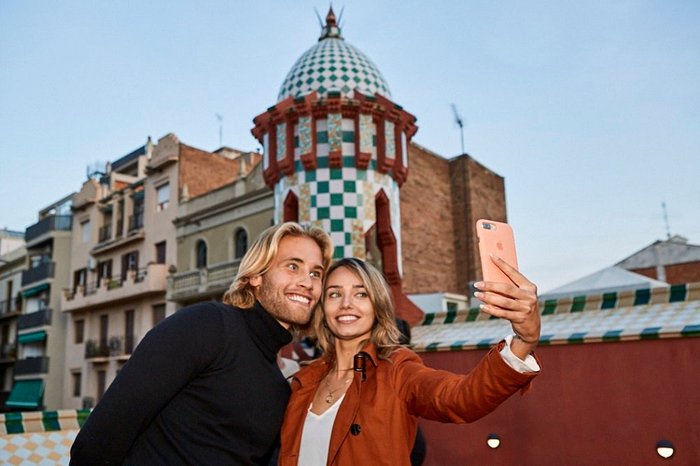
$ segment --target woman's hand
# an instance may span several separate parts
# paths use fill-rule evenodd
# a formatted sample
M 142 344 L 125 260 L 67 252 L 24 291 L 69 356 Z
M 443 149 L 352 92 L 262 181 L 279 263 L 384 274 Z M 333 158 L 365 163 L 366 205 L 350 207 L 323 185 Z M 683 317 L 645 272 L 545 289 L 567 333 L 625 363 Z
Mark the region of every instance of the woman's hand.
M 490 315 L 506 319 L 511 322 L 512 328 L 516 336 L 511 343 L 511 351 L 522 360 L 536 347 L 540 336 L 541 324 L 536 286 L 514 268 L 498 257 L 491 256 L 492 261 L 511 279 L 513 283 L 486 282 L 478 282 L 473 285 L 478 289 L 474 296 L 482 301 L 481 310 Z

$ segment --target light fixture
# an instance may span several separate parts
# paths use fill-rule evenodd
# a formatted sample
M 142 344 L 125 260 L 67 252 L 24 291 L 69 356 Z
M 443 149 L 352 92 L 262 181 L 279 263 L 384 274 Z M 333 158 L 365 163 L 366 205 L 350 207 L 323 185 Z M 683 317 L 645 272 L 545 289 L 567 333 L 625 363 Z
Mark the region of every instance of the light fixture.
M 660 440 L 656 445 L 656 450 L 659 456 L 666 459 L 671 457 L 674 453 L 675 450 L 673 445 L 670 441 L 664 440 Z
M 487 444 L 490 448 L 495 449 L 499 447 L 500 445 L 500 439 L 498 435 L 494 433 L 492 433 L 488 435 L 487 440 Z

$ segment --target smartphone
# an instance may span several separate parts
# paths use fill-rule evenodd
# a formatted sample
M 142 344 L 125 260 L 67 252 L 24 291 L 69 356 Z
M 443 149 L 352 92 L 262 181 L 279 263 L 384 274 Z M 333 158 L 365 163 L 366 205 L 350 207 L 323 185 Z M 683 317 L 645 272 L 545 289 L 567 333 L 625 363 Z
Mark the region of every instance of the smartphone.
M 485 281 L 489 281 L 505 283 L 513 283 L 511 279 L 493 262 L 490 256 L 492 254 L 502 259 L 516 269 L 518 269 L 513 230 L 509 224 L 486 219 L 479 219 L 476 223 L 476 229 L 483 279 Z

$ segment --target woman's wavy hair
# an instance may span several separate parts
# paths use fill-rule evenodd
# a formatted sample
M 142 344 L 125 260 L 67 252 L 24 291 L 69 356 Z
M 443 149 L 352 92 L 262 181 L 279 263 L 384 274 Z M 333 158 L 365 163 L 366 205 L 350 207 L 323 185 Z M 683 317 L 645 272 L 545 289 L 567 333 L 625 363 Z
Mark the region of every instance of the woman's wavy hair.
M 333 247 L 330 236 L 321 228 L 312 226 L 303 226 L 295 222 L 286 222 L 268 228 L 260 234 L 241 260 L 237 274 L 223 298 L 224 303 L 243 308 L 251 308 L 256 300 L 253 287 L 250 283 L 250 279 L 263 274 L 268 271 L 277 254 L 281 240 L 287 236 L 298 237 L 308 237 L 317 243 L 322 253 L 323 269 L 327 269 L 332 260 Z
M 394 351 L 401 347 L 401 333 L 396 324 L 393 299 L 389 286 L 380 271 L 367 262 L 354 258 L 343 258 L 333 263 L 325 274 L 323 291 L 320 304 L 312 319 L 312 323 L 317 339 L 317 344 L 323 353 L 323 357 L 331 361 L 335 361 L 335 338 L 326 323 L 324 310 L 328 280 L 333 271 L 343 267 L 355 274 L 362 282 L 367 292 L 375 314 L 375 321 L 369 339 L 360 343 L 358 350 L 368 342 L 372 343 L 376 346 L 378 356 L 383 359 L 387 359 Z

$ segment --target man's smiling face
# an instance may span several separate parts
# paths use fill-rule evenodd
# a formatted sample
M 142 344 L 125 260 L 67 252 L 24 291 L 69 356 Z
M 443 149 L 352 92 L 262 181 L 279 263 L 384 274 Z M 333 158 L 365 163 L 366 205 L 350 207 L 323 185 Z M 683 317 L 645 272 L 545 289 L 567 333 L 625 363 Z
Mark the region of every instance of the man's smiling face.
M 286 328 L 293 324 L 300 325 L 306 324 L 309 320 L 312 312 L 319 300 L 322 286 L 323 270 L 322 250 L 313 239 L 303 236 L 286 236 L 280 241 L 276 257 L 272 261 L 269 270 L 262 275 L 251 278 L 250 283 L 255 289 L 256 298 L 268 312 Z

